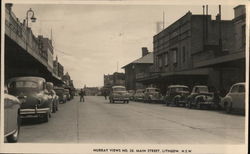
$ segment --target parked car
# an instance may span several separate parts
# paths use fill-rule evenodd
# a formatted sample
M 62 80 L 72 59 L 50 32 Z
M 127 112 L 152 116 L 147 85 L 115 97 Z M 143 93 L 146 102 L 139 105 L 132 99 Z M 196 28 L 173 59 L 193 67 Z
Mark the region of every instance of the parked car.
M 184 85 L 170 85 L 169 87 L 168 85 L 167 92 L 165 98 L 165 103 L 168 107 L 171 104 L 176 106 L 180 106 L 181 105 L 185 106 L 187 97 L 190 93 L 189 91 L 189 87 Z
M 45 122 L 49 122 L 49 117 L 51 117 L 52 108 L 52 104 L 51 99 L 52 101 L 52 96 L 50 96 L 46 88 L 46 82 L 44 78 L 38 77 L 17 77 L 9 80 L 7 86 L 8 90 L 10 94 L 15 96 L 22 102 L 20 112 L 21 118 L 25 118 L 27 116 L 35 116 L 39 118 L 39 119 L 43 119 Z
M 134 100 L 137 101 L 144 101 L 144 91 L 146 90 L 142 89 L 137 89 L 134 95 Z
M 233 110 L 243 111 L 244 113 L 245 109 L 245 83 L 237 83 L 233 85 L 232 85 L 229 92 L 228 93 L 222 100 L 221 102 L 221 106 L 225 109 L 227 113 L 229 113 Z
M 156 102 L 162 102 L 162 95 L 160 94 L 160 90 L 156 88 L 146 88 L 144 94 L 144 102 L 149 102 L 147 103 Z
M 110 103 L 114 103 L 116 101 L 123 101 L 125 103 L 129 103 L 129 96 L 128 92 L 127 92 L 125 87 L 123 86 L 113 86 L 110 93 L 109 97 Z
M 129 98 L 129 100 L 134 100 L 134 98 L 135 90 L 128 90 Z
M 69 89 L 64 88 L 64 92 L 66 96 L 66 99 L 69 101 L 71 98 L 70 94 Z
M 220 98 L 218 97 L 216 98 L 215 94 L 211 92 L 209 92 L 209 90 L 208 86 L 204 85 L 198 85 L 194 86 L 191 93 L 188 97 L 186 103 L 186 107 L 190 108 L 195 107 L 199 109 L 203 108 L 204 107 L 209 108 L 216 107 L 217 109 Z
M 53 96 L 52 97 L 52 111 L 54 114 L 57 110 L 58 112 L 59 97 L 57 96 L 55 91 L 54 90 L 54 84 L 51 82 L 47 82 L 46 85 L 47 91 L 48 89 L 49 95 Z
M 18 141 L 20 130 L 21 121 L 20 116 L 20 108 L 21 104 L 19 100 L 15 96 L 8 94 L 7 86 L 6 88 L 5 86 L 4 95 L 4 136 L 9 143 L 14 143 Z
M 59 103 L 66 103 L 67 99 L 67 96 L 64 92 L 64 88 L 60 87 L 54 87 L 54 92 L 55 90 L 57 97 L 58 95 Z

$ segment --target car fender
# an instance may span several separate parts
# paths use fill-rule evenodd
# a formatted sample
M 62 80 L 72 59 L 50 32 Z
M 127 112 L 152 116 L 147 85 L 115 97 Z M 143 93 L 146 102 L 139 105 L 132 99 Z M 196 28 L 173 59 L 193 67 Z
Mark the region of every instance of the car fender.
M 230 96 L 224 96 L 226 97 L 222 98 L 221 103 L 221 105 L 224 109 L 225 103 L 232 103 L 232 97 Z
M 176 97 L 175 95 L 173 99 L 178 99 L 182 97 L 180 95 L 176 95 Z

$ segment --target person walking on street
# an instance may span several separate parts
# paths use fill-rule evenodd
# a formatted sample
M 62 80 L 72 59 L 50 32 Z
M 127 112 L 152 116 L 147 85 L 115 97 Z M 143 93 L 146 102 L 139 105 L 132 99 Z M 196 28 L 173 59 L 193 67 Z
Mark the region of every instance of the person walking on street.
M 103 91 L 105 92 L 103 93 L 106 101 L 107 97 L 107 91 Z
M 79 94 L 80 96 L 80 102 L 83 101 L 84 103 L 84 98 L 85 92 L 82 88 Z

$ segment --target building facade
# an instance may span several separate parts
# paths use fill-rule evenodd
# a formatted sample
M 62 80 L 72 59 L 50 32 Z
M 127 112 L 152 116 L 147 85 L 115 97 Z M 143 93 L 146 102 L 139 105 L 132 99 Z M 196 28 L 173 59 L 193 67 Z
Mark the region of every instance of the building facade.
M 233 20 L 221 20 L 220 10 L 215 20 L 211 20 L 211 15 L 205 14 L 195 15 L 190 12 L 188 12 L 182 17 L 162 31 L 153 37 L 154 53 L 154 64 L 151 73 L 146 76 L 141 76 L 143 77 L 137 80 L 144 84 L 154 84 L 164 92 L 165 94 L 167 86 L 174 84 L 184 84 L 191 87 L 196 84 L 205 84 L 216 89 L 221 91 L 223 93 L 234 83 L 244 81 L 245 71 L 245 49 L 244 51 L 245 29 L 244 6 L 239 6 L 235 8 L 235 16 Z M 238 42 L 235 40 L 243 40 Z
M 127 90 L 133 90 L 147 88 L 141 83 L 136 81 L 137 77 L 138 77 L 143 74 L 149 72 L 149 67 L 153 65 L 153 53 L 149 53 L 147 48 L 145 47 L 143 47 L 142 50 L 142 57 L 122 67 L 125 71 L 125 85 Z
M 49 69 L 52 73 L 53 70 L 53 56 L 54 52 L 53 50 L 52 41 L 48 38 L 44 37 L 41 35 L 38 36 L 39 47 L 41 50 L 43 56 L 47 61 Z

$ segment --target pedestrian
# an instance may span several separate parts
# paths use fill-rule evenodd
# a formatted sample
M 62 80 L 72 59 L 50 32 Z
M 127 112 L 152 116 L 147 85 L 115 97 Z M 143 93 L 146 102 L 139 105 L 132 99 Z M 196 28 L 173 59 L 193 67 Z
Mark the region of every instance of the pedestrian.
M 105 90 L 104 93 L 103 92 L 105 99 L 106 101 L 107 99 L 107 92 Z
M 79 94 L 80 96 L 80 102 L 83 101 L 84 103 L 84 98 L 85 92 L 82 88 Z

